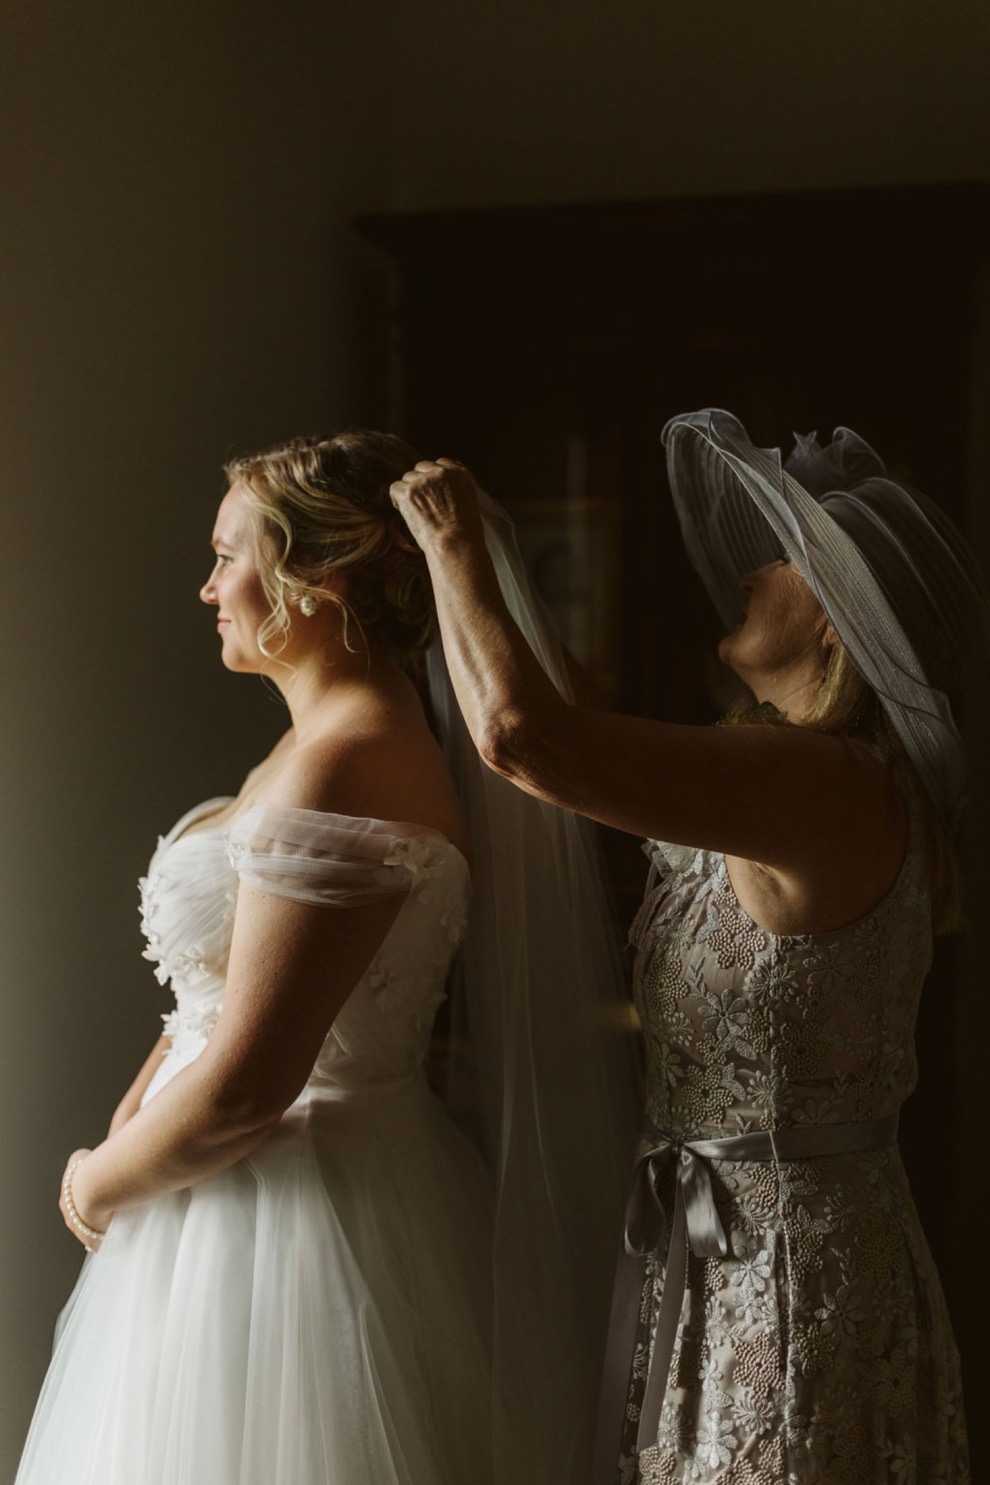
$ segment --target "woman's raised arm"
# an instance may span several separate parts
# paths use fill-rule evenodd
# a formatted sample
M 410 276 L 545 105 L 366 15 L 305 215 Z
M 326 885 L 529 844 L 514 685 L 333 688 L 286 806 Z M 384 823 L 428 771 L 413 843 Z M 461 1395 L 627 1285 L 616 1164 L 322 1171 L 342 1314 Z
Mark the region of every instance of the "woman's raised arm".
M 392 498 L 428 558 L 445 651 L 456 695 L 477 748 L 489 766 L 531 794 L 635 835 L 719 850 L 797 876 L 833 871 L 869 820 L 890 820 L 897 810 L 880 764 L 844 742 L 797 727 L 739 726 L 728 728 L 685 726 L 573 706 L 559 696 L 508 613 L 486 547 L 473 477 L 463 464 L 423 461 L 392 486 Z

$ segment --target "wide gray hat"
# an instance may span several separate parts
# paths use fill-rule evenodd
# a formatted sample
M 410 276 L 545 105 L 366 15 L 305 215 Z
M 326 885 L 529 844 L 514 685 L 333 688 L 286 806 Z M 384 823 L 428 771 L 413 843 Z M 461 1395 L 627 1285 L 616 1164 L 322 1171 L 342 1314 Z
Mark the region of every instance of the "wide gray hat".
M 986 585 L 971 552 L 945 514 L 929 500 L 891 479 L 877 453 L 850 428 L 836 428 L 830 443 L 820 446 L 815 433 L 799 436 L 785 461 L 780 450 L 755 447 L 739 420 L 721 409 L 705 409 L 671 418 L 663 430 L 670 483 L 687 551 L 727 627 L 735 627 L 744 616 L 741 576 L 786 555 L 810 585 L 854 665 L 879 698 L 921 782 L 950 831 L 957 825 L 964 795 L 965 753 L 949 700 L 960 692 L 974 666 L 990 654 L 990 606 Z

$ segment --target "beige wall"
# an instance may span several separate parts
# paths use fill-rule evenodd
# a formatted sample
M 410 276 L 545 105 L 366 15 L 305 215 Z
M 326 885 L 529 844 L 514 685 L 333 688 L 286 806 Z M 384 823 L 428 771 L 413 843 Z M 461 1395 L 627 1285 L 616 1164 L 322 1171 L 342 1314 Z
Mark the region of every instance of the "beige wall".
M 208 570 L 207 548 L 224 455 L 289 433 L 384 416 L 366 386 L 382 382 L 366 263 L 349 234 L 349 218 L 388 196 L 389 104 L 371 59 L 380 52 L 381 15 L 375 0 L 260 6 L 196 0 L 160 7 L 36 0 L 3 9 L 6 182 L 0 214 L 0 448 L 0 528 L 3 552 L 0 735 L 2 1018 L 0 1093 L 3 1217 L 0 1221 L 0 1481 L 10 1479 L 51 1343 L 52 1323 L 69 1290 L 81 1253 L 60 1228 L 53 1197 L 66 1152 L 99 1138 L 114 1101 L 157 1036 L 164 998 L 140 952 L 134 883 L 159 832 L 192 801 L 237 787 L 242 772 L 280 725 L 282 712 L 253 682 L 231 678 L 217 668 L 215 629 L 195 595 Z
M 677 0 L 342 0 L 271 5 L 192 0 L 154 9 L 112 0 L 3 7 L 5 194 L 0 209 L 0 527 L 3 551 L 0 743 L 0 931 L 4 1034 L 0 1042 L 3 1216 L 0 1227 L 0 1480 L 10 1478 L 50 1343 L 51 1327 L 79 1261 L 54 1212 L 54 1186 L 69 1148 L 98 1138 L 117 1094 L 154 1036 L 165 1001 L 140 953 L 134 882 L 158 833 L 191 801 L 228 789 L 280 724 L 280 710 L 252 685 L 217 670 L 212 627 L 196 601 L 223 454 L 304 429 L 386 417 L 384 273 L 347 231 L 361 210 L 589 199 L 679 192 L 986 177 L 990 172 L 990 112 L 986 108 L 984 4 L 917 0 Z

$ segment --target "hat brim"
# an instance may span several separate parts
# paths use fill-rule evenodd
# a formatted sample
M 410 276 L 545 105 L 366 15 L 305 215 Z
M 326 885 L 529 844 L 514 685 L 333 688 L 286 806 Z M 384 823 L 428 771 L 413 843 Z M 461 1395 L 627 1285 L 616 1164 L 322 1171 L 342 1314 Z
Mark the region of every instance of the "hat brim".
M 964 752 L 946 695 L 929 683 L 915 649 L 873 571 L 848 532 L 831 514 L 828 503 L 848 497 L 848 492 L 831 492 L 816 498 L 784 468 L 779 450 L 757 448 L 738 419 L 720 409 L 707 409 L 670 419 L 663 431 L 670 484 L 686 549 L 727 628 L 734 628 L 743 616 L 741 577 L 784 554 L 807 581 L 853 664 L 877 695 L 926 789 L 947 821 L 954 819 L 964 774 Z

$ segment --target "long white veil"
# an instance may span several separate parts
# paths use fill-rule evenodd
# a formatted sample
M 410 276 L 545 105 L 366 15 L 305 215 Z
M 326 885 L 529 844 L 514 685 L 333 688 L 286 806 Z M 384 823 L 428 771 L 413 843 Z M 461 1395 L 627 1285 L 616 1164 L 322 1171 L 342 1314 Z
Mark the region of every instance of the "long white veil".
M 589 822 L 526 795 L 481 763 L 456 703 L 439 640 L 428 654 L 429 686 L 438 729 L 468 813 L 473 840 L 475 889 L 472 916 L 454 990 L 450 1095 L 454 1105 L 471 1100 L 480 1118 L 483 1143 L 496 1180 L 494 1248 L 495 1480 L 499 1485 L 581 1485 L 590 1477 L 597 1394 L 639 1102 L 638 1071 L 617 947 Z M 563 694 L 570 694 L 562 652 L 529 585 L 506 513 L 483 496 L 486 539 L 509 610 L 548 675 Z

